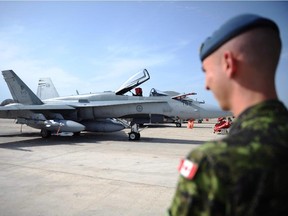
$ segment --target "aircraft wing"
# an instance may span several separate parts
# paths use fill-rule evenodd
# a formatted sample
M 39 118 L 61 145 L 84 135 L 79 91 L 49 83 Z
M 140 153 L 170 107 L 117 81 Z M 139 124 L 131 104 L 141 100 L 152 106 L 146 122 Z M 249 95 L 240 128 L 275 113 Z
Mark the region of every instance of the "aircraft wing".
M 160 100 L 147 100 L 145 101 L 96 101 L 84 103 L 74 102 L 72 102 L 68 104 L 53 104 L 33 105 L 14 104 L 10 104 L 5 106 L 0 106 L 0 112 L 3 111 L 33 111 L 31 112 L 36 111 L 42 112 L 41 111 L 64 110 L 70 111 L 72 110 L 76 110 L 77 108 L 92 107 L 96 108 L 99 107 L 120 106 L 125 105 L 140 104 L 163 103 L 167 103 L 166 101 Z
M 34 105 L 14 104 L 10 104 L 5 106 L 0 106 L 0 118 L 12 119 L 25 118 L 31 119 L 35 118 L 32 116 L 36 116 L 40 114 L 40 115 L 46 113 L 67 113 L 72 112 L 77 109 L 75 108 L 70 106 L 64 105 L 45 105 L 47 104 L 39 105 Z M 40 120 L 36 118 L 35 120 Z
M 40 105 L 32 105 L 14 104 L 10 104 L 5 106 L 0 107 L 0 111 L 8 111 L 19 110 L 23 110 L 27 111 L 28 110 L 33 111 L 37 111 L 54 110 L 75 110 L 75 108 L 71 106 L 67 105 L 50 105 L 46 104 Z

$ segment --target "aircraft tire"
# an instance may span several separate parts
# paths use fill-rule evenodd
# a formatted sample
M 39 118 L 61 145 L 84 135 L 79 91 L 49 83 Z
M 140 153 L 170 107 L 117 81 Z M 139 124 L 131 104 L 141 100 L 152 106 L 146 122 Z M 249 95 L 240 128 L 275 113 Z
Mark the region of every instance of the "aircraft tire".
M 41 130 L 40 134 L 42 138 L 49 138 L 51 135 L 51 131 L 49 131 L 45 129 L 41 129 Z
M 132 132 L 128 134 L 129 136 L 129 140 L 133 141 L 141 139 L 140 138 L 140 133 Z
M 182 126 L 181 123 L 177 122 L 176 125 L 176 127 L 181 127 Z

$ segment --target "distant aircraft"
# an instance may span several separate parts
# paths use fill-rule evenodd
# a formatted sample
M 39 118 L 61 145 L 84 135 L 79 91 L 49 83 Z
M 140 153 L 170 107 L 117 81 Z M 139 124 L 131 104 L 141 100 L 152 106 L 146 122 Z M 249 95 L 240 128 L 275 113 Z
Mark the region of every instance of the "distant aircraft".
M 138 120 L 150 118 L 154 116 L 176 117 L 180 119 L 191 119 L 210 118 L 228 116 L 233 115 L 229 112 L 225 112 L 218 109 L 208 110 L 206 104 L 202 104 L 193 100 L 187 98 L 187 94 L 174 96 L 152 95 L 148 97 L 138 96 L 128 96 L 124 94 L 138 86 L 150 78 L 149 72 L 145 68 L 143 71 L 136 74 L 126 82 L 115 92 L 108 92 L 85 94 L 72 96 L 51 98 L 42 100 L 34 94 L 28 86 L 11 70 L 1 71 L 8 86 L 14 101 L 13 103 L 0 107 L 0 118 L 17 119 L 16 123 L 21 124 L 25 124 L 31 127 L 42 130 L 40 133 L 43 138 L 49 137 L 53 133 L 68 132 L 72 132 L 76 135 L 83 131 L 90 131 L 111 132 L 121 130 L 129 126 L 123 119 L 132 119 L 131 130 L 129 134 L 129 140 L 140 140 L 140 134 L 137 122 Z M 45 95 L 46 98 L 52 95 Z

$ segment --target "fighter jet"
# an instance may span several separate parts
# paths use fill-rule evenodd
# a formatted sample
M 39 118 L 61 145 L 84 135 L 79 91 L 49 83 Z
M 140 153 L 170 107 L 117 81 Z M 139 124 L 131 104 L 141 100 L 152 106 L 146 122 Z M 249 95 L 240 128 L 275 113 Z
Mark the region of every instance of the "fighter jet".
M 219 109 L 210 105 L 201 105 L 199 104 L 205 104 L 205 101 L 200 101 L 194 100 L 186 96 L 192 95 L 196 95 L 197 93 L 180 94 L 179 92 L 171 91 L 164 91 L 164 92 L 151 88 L 149 96 L 152 97 L 170 97 L 174 99 L 181 99 L 185 104 L 193 103 L 196 105 L 198 104 L 204 108 L 205 108 L 202 113 L 199 117 L 205 116 L 207 118 L 217 117 L 219 114 Z M 177 116 L 167 116 L 159 114 L 151 114 L 149 115 L 142 115 L 134 116 L 134 118 L 129 118 L 125 120 L 127 120 L 142 126 L 145 124 L 150 124 L 155 123 L 159 124 L 171 123 L 175 123 L 176 127 L 181 127 L 183 121 L 186 121 L 186 119 L 181 119 Z M 133 96 L 142 96 L 142 88 L 136 88 L 134 87 L 138 86 L 150 78 L 148 71 L 144 70 L 143 75 L 142 73 L 138 73 L 133 76 L 128 80 L 117 90 L 115 94 L 122 95 L 127 92 L 131 92 Z M 38 84 L 37 95 L 41 100 L 54 98 L 59 97 L 58 91 L 56 89 L 50 77 L 40 78 Z M 129 90 L 133 89 L 131 88 L 135 88 L 135 94 Z M 77 96 L 80 93 L 76 90 Z M 198 119 L 198 122 L 201 122 L 202 119 Z M 207 113 L 203 113 L 206 109 Z M 148 77 L 145 80 L 144 77 Z M 143 80 L 140 83 L 139 80 Z
M 199 103 L 194 103 L 193 100 L 186 100 L 186 95 L 179 95 L 171 97 L 165 96 L 153 96 L 145 97 L 141 96 L 141 91 L 137 95 L 133 96 L 123 95 L 151 78 L 148 72 L 145 68 L 143 71 L 136 74 L 126 82 L 115 92 L 106 92 L 51 98 L 42 100 L 34 94 L 30 88 L 11 70 L 2 71 L 3 76 L 8 86 L 14 101 L 13 103 L 0 107 L 0 118 L 5 118 L 16 119 L 18 124 L 25 124 L 31 127 L 41 130 L 40 134 L 44 138 L 50 137 L 52 133 L 72 132 L 76 135 L 83 131 L 92 131 L 109 132 L 118 131 L 130 126 L 129 140 L 140 140 L 140 131 L 137 123 L 133 122 L 129 125 L 122 119 L 141 119 L 150 117 L 154 115 L 170 116 L 176 116 L 180 119 L 193 119 L 213 117 L 231 116 L 231 113 L 218 110 L 212 111 L 207 109 Z

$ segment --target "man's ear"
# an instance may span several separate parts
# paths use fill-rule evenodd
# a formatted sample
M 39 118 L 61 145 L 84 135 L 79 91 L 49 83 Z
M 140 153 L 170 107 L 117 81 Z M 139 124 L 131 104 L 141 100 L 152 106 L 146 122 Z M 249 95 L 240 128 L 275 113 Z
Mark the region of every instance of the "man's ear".
M 228 77 L 233 77 L 235 75 L 237 68 L 237 62 L 233 55 L 234 54 L 230 51 L 226 51 L 226 53 L 225 51 L 222 57 L 223 57 L 222 61 L 223 59 L 223 68 L 226 73 Z

